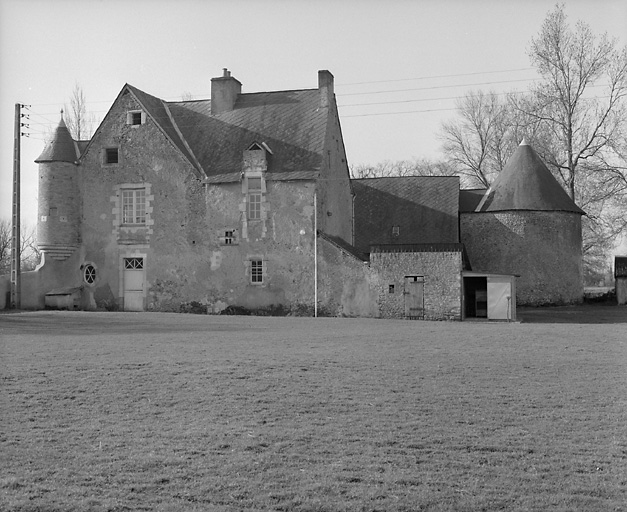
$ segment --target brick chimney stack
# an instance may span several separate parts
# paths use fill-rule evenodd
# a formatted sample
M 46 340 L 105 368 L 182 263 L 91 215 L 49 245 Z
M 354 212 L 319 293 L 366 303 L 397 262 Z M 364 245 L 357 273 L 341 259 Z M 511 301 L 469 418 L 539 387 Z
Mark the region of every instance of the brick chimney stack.
M 334 76 L 327 70 L 319 70 L 318 75 L 320 98 L 320 107 L 327 107 L 331 105 L 333 101 L 334 97 Z
M 211 114 L 214 115 L 232 110 L 239 94 L 241 93 L 242 84 L 238 80 L 231 76 L 231 72 L 227 68 L 223 68 L 223 77 L 211 78 Z

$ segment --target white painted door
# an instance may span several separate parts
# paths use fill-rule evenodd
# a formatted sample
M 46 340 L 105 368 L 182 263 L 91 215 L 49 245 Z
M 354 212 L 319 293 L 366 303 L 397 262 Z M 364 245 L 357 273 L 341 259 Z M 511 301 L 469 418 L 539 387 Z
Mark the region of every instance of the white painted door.
M 123 264 L 124 268 L 123 280 L 124 294 L 124 311 L 144 311 L 144 259 L 140 257 L 134 257 L 132 258 L 124 258 Z
M 511 280 L 506 277 L 488 276 L 487 281 L 488 318 L 491 320 L 513 320 L 512 307 L 512 293 Z

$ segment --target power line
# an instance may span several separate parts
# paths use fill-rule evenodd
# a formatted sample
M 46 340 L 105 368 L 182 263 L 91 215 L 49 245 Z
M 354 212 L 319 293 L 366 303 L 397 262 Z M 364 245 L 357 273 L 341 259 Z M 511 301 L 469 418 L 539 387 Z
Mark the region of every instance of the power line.
M 537 79 L 533 78 L 529 78 L 527 79 L 521 79 L 498 81 L 485 82 L 465 84 L 434 86 L 417 88 L 405 89 L 385 90 L 365 92 L 342 94 L 341 96 L 348 96 L 365 95 L 389 93 L 407 92 L 427 90 L 447 89 L 448 88 L 465 87 L 483 85 L 488 85 L 508 83 L 527 81 L 533 81 Z
M 435 75 L 422 77 L 408 78 L 394 79 L 370 81 L 347 83 L 338 83 L 337 86 L 343 86 L 362 85 L 378 83 L 386 83 L 406 81 L 424 80 L 438 78 L 447 78 L 478 75 L 485 74 L 493 74 L 509 72 L 528 71 L 536 68 L 517 68 L 519 69 L 502 70 L 478 72 L 454 74 L 442 75 Z

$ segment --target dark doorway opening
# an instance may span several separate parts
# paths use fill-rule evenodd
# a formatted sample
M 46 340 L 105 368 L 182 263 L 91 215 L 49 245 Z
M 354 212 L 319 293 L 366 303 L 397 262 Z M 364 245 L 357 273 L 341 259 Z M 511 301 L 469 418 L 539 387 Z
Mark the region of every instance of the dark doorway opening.
M 465 314 L 465 318 L 487 318 L 487 277 L 464 277 L 464 292 Z

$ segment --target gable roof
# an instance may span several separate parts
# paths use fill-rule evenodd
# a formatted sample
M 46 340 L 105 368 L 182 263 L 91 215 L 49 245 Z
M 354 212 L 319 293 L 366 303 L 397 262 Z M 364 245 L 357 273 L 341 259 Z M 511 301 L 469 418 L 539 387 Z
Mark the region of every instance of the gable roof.
M 477 211 L 486 212 L 514 210 L 554 211 L 564 211 L 585 214 L 574 202 L 556 180 L 537 153 L 523 140 L 512 155 L 478 207 Z
M 428 177 L 418 176 L 414 177 L 373 178 L 352 180 L 355 197 L 355 247 L 365 253 L 370 252 L 370 246 L 392 244 L 459 243 L 458 217 L 459 195 L 459 177 Z M 393 232 L 393 226 L 398 226 L 398 235 Z
M 125 84 L 125 89 L 129 90 L 144 109 L 166 136 L 197 170 L 202 172 L 202 168 L 197 161 L 193 153 L 182 136 L 178 128 L 173 121 L 166 102 L 156 97 L 146 93 L 129 84 Z
M 320 109 L 319 89 L 239 94 L 232 110 L 211 115 L 211 100 L 172 102 L 167 104 L 172 117 L 182 136 L 192 150 L 208 177 L 209 182 L 239 180 L 242 163 L 242 153 L 252 142 L 265 143 L 273 152 L 272 161 L 268 168 L 268 179 L 281 179 L 276 173 L 288 173 L 291 179 L 314 179 L 322 165 L 322 155 L 325 142 L 328 118 L 328 109 Z
M 35 161 L 36 163 L 49 162 L 66 162 L 75 163 L 78 159 L 78 147 L 70 134 L 68 129 L 62 116 L 51 140 L 46 145 L 42 153 Z

